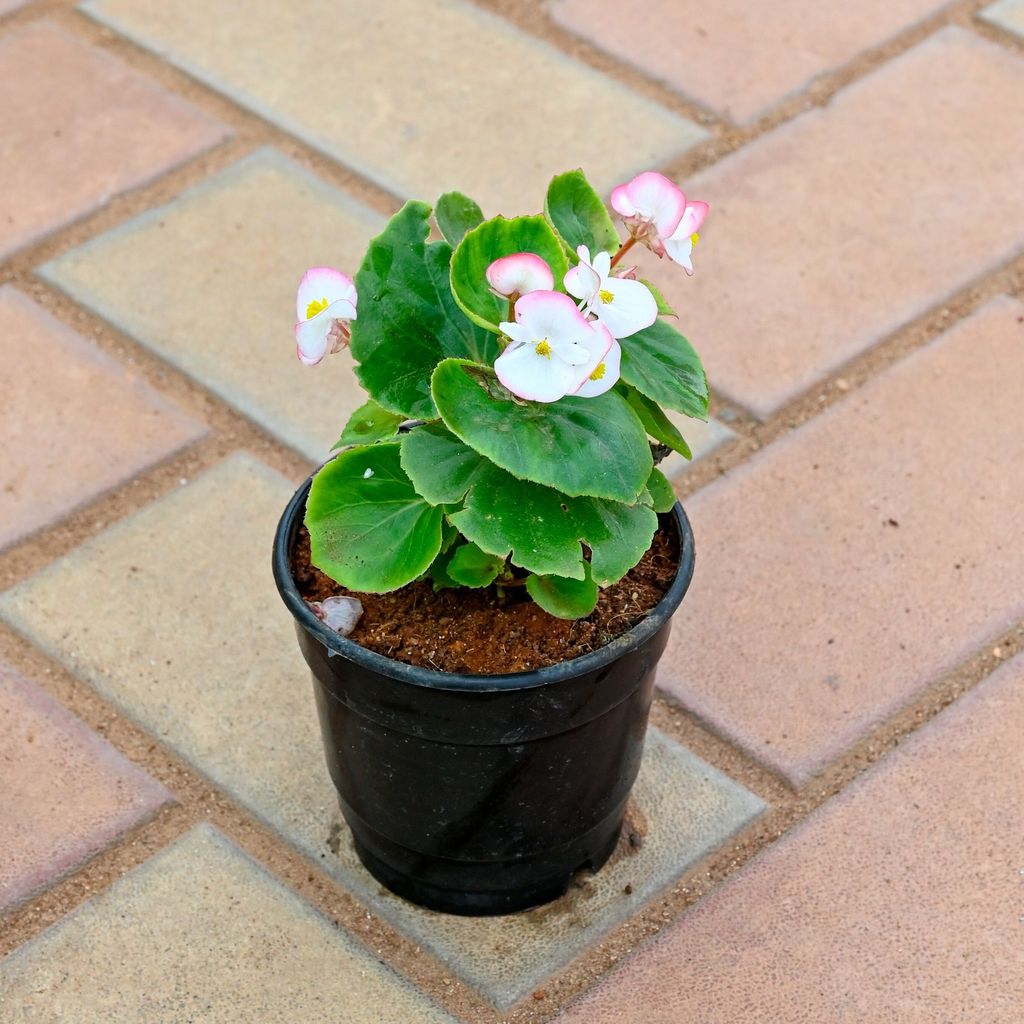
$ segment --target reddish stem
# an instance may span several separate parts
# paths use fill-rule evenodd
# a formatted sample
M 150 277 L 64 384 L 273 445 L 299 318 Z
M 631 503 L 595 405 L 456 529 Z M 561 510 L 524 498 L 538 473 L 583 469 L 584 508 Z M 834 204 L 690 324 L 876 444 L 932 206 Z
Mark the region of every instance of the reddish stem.
M 637 239 L 635 236 L 631 236 L 626 242 L 622 244 L 620 248 L 611 260 L 610 267 L 615 267 L 626 253 L 636 244 Z

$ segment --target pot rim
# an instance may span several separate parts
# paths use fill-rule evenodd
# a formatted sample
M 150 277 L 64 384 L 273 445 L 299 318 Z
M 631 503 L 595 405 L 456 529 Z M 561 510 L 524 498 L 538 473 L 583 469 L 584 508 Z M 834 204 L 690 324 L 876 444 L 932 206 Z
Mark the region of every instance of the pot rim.
M 681 602 L 692 579 L 695 557 L 693 532 L 686 514 L 678 500 L 669 513 L 679 533 L 680 553 L 676 575 L 668 591 L 643 620 L 599 649 L 566 661 L 528 671 L 490 675 L 463 675 L 419 667 L 395 660 L 367 649 L 330 629 L 313 614 L 300 594 L 291 574 L 290 563 L 291 543 L 301 518 L 314 473 L 297 489 L 284 510 L 275 533 L 272 562 L 274 578 L 280 595 L 297 623 L 322 643 L 330 655 L 340 656 L 392 679 L 429 689 L 463 691 L 504 691 L 528 689 L 551 684 L 596 671 L 615 661 L 626 651 L 639 646 L 663 627 Z

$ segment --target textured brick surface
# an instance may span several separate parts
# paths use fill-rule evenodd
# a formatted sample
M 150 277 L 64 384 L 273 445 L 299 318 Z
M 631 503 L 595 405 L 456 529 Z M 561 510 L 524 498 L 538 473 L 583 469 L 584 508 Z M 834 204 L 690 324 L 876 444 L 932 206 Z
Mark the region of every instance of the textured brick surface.
M 0 288 L 0 366 L 16 371 L 16 386 L 0 386 L 0 436 L 4 437 L 0 485 L 0 547 L 50 524 L 81 503 L 94 498 L 202 435 L 205 430 L 114 361 L 11 287 Z
M 809 3 L 804 0 L 784 0 L 768 5 L 737 0 L 720 0 L 712 4 L 686 0 L 555 0 L 551 11 L 556 22 L 691 97 L 708 104 L 735 121 L 747 121 L 810 83 L 815 77 L 849 61 L 861 51 L 878 44 L 946 5 L 939 0 L 861 0 L 855 4 Z
M 704 136 L 703 130 L 512 27 L 509 23 L 460 0 L 438 0 L 425 11 L 419 0 L 395 0 L 373 6 L 358 0 L 314 0 L 300 5 L 261 0 L 247 4 L 245 18 L 211 18 L 207 9 L 188 0 L 94 0 L 84 6 L 87 11 L 397 193 L 431 201 L 453 187 L 474 196 L 487 212 L 525 213 L 541 209 L 545 185 L 553 174 L 581 165 L 606 189 L 631 172 L 665 162 Z M 329 56 L 319 60 L 310 49 L 312 38 L 330 38 Z M 558 131 L 537 130 L 557 121 Z
M 765 805 L 749 792 L 653 728 L 648 731 L 643 764 L 634 792 L 624 834 L 634 830 L 642 839 L 641 849 L 632 849 L 625 837 L 602 872 L 585 878 L 561 900 L 536 910 L 504 917 L 471 919 L 429 912 L 412 906 L 382 889 L 360 866 L 346 830 L 340 831 L 336 865 L 328 852 L 328 867 L 402 931 L 433 953 L 502 1010 L 542 985 L 548 977 L 599 941 L 607 932 L 636 912 L 645 902 L 759 814 Z
M 558 908 L 498 921 L 466 921 L 416 910 L 387 894 L 359 867 L 346 838 L 338 854 L 340 816 L 324 762 L 309 682 L 288 615 L 275 592 L 267 563 L 268 540 L 291 489 L 282 479 L 248 457 L 236 456 L 186 487 L 99 536 L 0 599 L 0 614 L 69 666 L 242 801 L 421 944 L 431 948 L 495 1002 L 508 1003 L 609 928 L 760 811 L 761 801 L 675 744 L 653 732 L 636 798 L 650 833 L 641 853 L 622 861 Z M 83 615 L 70 622 L 60 616 L 59 608 L 89 594 Z M 208 589 L 225 564 L 232 566 L 232 589 Z M 631 900 L 621 894 L 626 882 L 635 888 Z
M 376 1024 L 381 1021 L 444 1024 L 453 1018 L 420 995 L 211 828 L 203 824 L 0 963 L 0 1015 L 5 1020 L 43 1024 L 147 1024 L 200 1021 L 204 1024 L 339 1024 Z
M 1024 548 L 1016 540 L 1024 526 L 1020 498 L 1024 490 L 1024 432 L 1020 428 L 1020 396 L 1024 391 L 1024 304 L 999 297 L 941 338 L 739 469 L 700 492 L 686 504 L 696 535 L 699 565 L 659 671 L 659 685 L 798 783 L 1024 612 Z
M 0 42 L 0 184 L 0 257 L 103 204 L 116 194 L 145 183 L 221 140 L 227 132 L 196 110 L 120 62 L 48 25 L 35 25 L 12 33 Z
M 739 877 L 711 896 L 582 1002 L 558 1019 L 565 1024 L 758 1024 L 768 1021 L 798 1024 L 862 1024 L 866 1021 L 897 1021 L 901 1024 L 1019 1023 L 1024 999 L 1021 904 L 1024 863 L 1024 747 L 1024 660 L 1017 659 L 937 718 L 870 773 L 745 869 Z
M 348 415 L 367 399 L 354 378 L 351 359 L 345 352 L 314 368 L 301 366 L 294 353 L 294 292 L 306 268 L 327 263 L 354 275 L 369 239 L 383 226 L 383 219 L 271 150 L 263 150 L 191 190 L 166 207 L 153 210 L 68 253 L 43 269 L 43 276 L 201 382 L 311 459 L 322 460 L 338 437 Z
M 671 479 L 676 479 L 694 462 L 707 455 L 735 437 L 734 433 L 724 424 L 713 418 L 706 422 L 690 418 L 674 412 L 669 412 L 668 416 L 676 425 L 689 445 L 693 456 L 692 462 L 673 452 L 658 467 Z
M 144 820 L 170 798 L 170 794 L 45 693 L 0 662 L 0 881 L 0 913 L 50 884 L 106 846 L 122 832 Z
M 1024 191 L 1019 187 L 1020 141 L 1024 136 L 1024 60 L 1004 48 L 956 28 L 944 30 L 842 92 L 825 108 L 810 112 L 740 150 L 685 184 L 687 193 L 713 205 L 695 255 L 696 276 L 663 274 L 656 280 L 685 318 L 685 332 L 705 357 L 713 385 L 763 416 L 976 277 L 1024 248 Z
M 247 804 L 289 834 L 327 834 L 328 809 L 335 803 L 325 770 L 308 673 L 299 654 L 290 617 L 277 595 L 270 570 L 270 547 L 276 523 L 294 488 L 281 477 L 248 455 L 238 453 L 172 494 L 109 529 L 0 598 L 0 615 L 16 626 Z M 69 605 L 82 609 L 73 619 L 63 613 Z
M 1024 36 L 1024 0 L 1001 0 L 984 9 L 982 16 L 987 20 L 1020 36 Z

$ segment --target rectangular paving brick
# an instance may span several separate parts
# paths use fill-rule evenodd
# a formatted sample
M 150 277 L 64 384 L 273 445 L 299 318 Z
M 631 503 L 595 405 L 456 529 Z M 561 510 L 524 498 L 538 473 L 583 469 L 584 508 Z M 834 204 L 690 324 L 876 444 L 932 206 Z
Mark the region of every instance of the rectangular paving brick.
M 210 826 L 200 825 L 0 963 L 0 1018 L 46 1024 L 168 1024 L 193 1021 L 205 1024 L 376 1024 L 380 1021 L 455 1024 L 453 1019 L 314 910 Z
M 6 388 L 0 406 L 0 434 L 5 440 L 0 478 L 0 548 L 52 523 L 76 507 L 142 471 L 203 435 L 206 429 L 170 403 L 111 358 L 9 286 L 0 288 L 0 365 L 16 373 L 18 386 Z
M 752 863 L 737 878 L 703 901 L 662 937 L 557 1020 L 562 1024 L 761 1024 L 768 1022 L 851 1024 L 885 1020 L 903 1024 L 1019 1024 L 1024 1003 L 1024 947 L 1021 940 L 1024 861 L 1024 746 L 1024 660 L 1018 658 L 931 722 L 872 771 Z
M 880 44 L 948 5 L 938 0 L 861 0 L 857 3 L 808 3 L 804 0 L 786 0 L 769 4 L 737 0 L 719 0 L 712 4 L 691 0 L 555 0 L 551 14 L 557 23 L 687 95 L 714 108 L 737 123 L 750 121 L 787 97 L 806 88 L 817 76 L 843 65 L 864 50 Z
M 1024 37 L 1024 0 L 1000 0 L 981 11 L 981 17 L 993 24 Z
M 582 165 L 606 191 L 635 171 L 666 162 L 706 136 L 704 130 L 513 27 L 506 21 L 461 0 L 436 0 L 426 12 L 419 0 L 394 0 L 378 6 L 358 0 L 314 0 L 300 5 L 254 0 L 226 33 L 223 21 L 189 0 L 89 0 L 83 10 L 400 195 L 430 200 L 455 187 L 474 197 L 488 214 L 539 212 L 548 180 L 556 173 Z M 311 53 L 311 37 L 330 38 L 329 53 L 318 59 Z M 539 127 L 557 122 L 557 131 Z
M 77 673 L 286 836 L 307 855 L 496 1003 L 507 1005 L 602 934 L 761 811 L 759 799 L 666 738 L 653 733 L 635 798 L 648 835 L 642 851 L 618 863 L 557 908 L 497 921 L 468 921 L 417 910 L 384 893 L 357 863 L 341 824 L 336 798 L 326 770 L 307 671 L 296 646 L 292 624 L 275 591 L 267 562 L 268 543 L 292 486 L 248 456 L 235 456 L 175 493 L 106 531 L 0 598 L 0 615 Z M 84 612 L 71 620 L 60 612 L 71 601 Z M 626 882 L 634 887 L 632 899 L 621 893 Z
M 126 830 L 141 823 L 172 798 L 165 789 L 44 692 L 0 662 L 0 898 L 0 914 L 71 871 L 112 842 Z
M 294 292 L 307 267 L 326 264 L 355 274 L 369 239 L 382 228 L 385 220 L 272 150 L 262 150 L 190 190 L 169 205 L 148 212 L 67 253 L 41 270 L 44 277 L 187 373 L 310 459 L 322 461 L 338 438 L 348 415 L 367 399 L 354 377 L 351 359 L 346 351 L 313 368 L 303 366 L 294 355 Z
M 1024 546 L 1017 542 L 1024 526 L 1024 433 L 1021 429 L 1020 397 L 1024 392 L 1024 304 L 1002 296 L 840 403 L 694 496 L 686 505 L 696 536 L 698 567 L 659 670 L 659 685 L 795 783 L 801 782 L 1024 613 Z
M 709 201 L 712 208 L 694 257 L 695 277 L 663 272 L 655 279 L 676 308 L 684 311 L 682 327 L 704 357 L 713 386 L 765 417 L 809 386 L 1024 248 L 1024 191 L 1020 187 L 1021 140 L 1024 136 L 1024 59 L 960 28 L 948 28 L 838 94 L 826 107 L 809 112 L 740 150 L 683 185 L 688 195 Z
M 103 205 L 114 195 L 146 183 L 224 139 L 229 131 L 130 67 L 50 25 L 40 23 L 12 32 L 0 41 L 0 139 L 0 257 Z
M 673 452 L 658 467 L 671 479 L 677 479 L 694 462 L 710 454 L 722 445 L 733 439 L 735 435 L 726 425 L 713 418 L 705 422 L 671 411 L 666 414 L 680 431 L 690 447 L 693 457 L 690 461 Z

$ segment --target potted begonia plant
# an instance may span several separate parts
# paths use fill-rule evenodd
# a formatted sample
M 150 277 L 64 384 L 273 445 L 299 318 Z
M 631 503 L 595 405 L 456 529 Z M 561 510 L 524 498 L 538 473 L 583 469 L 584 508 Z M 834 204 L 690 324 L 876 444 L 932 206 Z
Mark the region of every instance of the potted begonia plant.
M 657 462 L 668 452 L 691 453 L 664 409 L 706 419 L 709 392 L 703 367 L 658 290 L 623 259 L 638 244 L 692 272 L 691 253 L 707 210 L 659 173 L 645 172 L 613 190 L 610 204 L 626 226 L 625 239 L 580 170 L 553 179 L 541 214 L 485 220 L 476 203 L 455 191 L 442 196 L 432 212 L 442 239 L 430 241 L 431 207 L 408 201 L 371 243 L 354 280 L 332 267 L 307 271 L 298 288 L 297 352 L 308 365 L 347 347 L 369 399 L 344 425 L 336 455 L 299 488 L 280 521 L 273 570 L 313 677 L 328 765 L 359 857 L 376 878 L 399 894 L 434 909 L 467 914 L 506 913 L 558 897 L 579 868 L 599 869 L 615 846 L 641 757 L 657 662 L 693 570 L 693 541 L 688 522 Z

